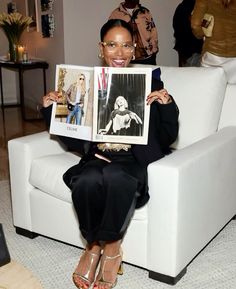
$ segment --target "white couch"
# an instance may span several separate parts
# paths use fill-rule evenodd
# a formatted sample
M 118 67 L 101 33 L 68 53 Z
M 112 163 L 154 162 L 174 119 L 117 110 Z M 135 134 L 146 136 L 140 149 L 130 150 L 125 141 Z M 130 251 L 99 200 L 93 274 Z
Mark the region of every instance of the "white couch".
M 223 70 L 219 68 L 191 68 L 161 67 L 162 73 L 162 78 L 169 93 L 173 95 L 179 107 L 180 113 L 180 128 L 178 140 L 173 146 L 176 150 L 171 154 L 160 160 L 149 165 L 148 170 L 150 194 L 151 198 L 148 204 L 140 209 L 136 210 L 123 242 L 124 260 L 147 269 L 150 277 L 174 285 L 184 274 L 188 265 L 193 259 L 226 224 L 234 217 L 236 210 L 236 119 L 235 111 L 236 103 L 236 85 L 227 85 Z M 79 161 L 79 157 L 66 151 L 59 143 L 46 132 L 35 134 L 11 140 L 8 145 L 9 151 L 10 176 L 14 225 L 18 233 L 33 237 L 35 233 L 50 237 L 71 244 L 83 247 L 84 243 L 78 228 L 78 222 L 71 201 L 71 193 L 62 180 L 62 174 L 70 167 Z

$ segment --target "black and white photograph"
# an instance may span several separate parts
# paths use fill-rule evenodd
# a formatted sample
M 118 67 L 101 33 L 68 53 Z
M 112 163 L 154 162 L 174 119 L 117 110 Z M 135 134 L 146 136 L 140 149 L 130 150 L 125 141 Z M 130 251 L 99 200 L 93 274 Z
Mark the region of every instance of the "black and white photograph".
M 95 67 L 95 91 L 98 97 L 94 99 L 95 103 L 94 108 L 97 119 L 94 118 L 94 128 L 96 128 L 94 132 L 96 139 L 100 141 L 102 140 L 111 141 L 114 139 L 124 142 L 144 143 L 147 135 L 146 123 L 149 116 L 149 109 L 146 104 L 146 97 L 150 88 L 149 82 L 150 76 L 148 72 L 138 68 L 127 68 L 123 69 L 107 68 L 101 68 Z

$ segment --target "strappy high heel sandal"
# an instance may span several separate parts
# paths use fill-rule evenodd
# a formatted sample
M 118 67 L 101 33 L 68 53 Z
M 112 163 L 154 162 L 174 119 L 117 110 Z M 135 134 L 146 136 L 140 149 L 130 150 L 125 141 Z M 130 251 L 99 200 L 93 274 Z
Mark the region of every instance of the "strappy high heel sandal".
M 120 248 L 120 252 L 118 255 L 114 256 L 108 256 L 103 254 L 101 260 L 101 265 L 99 274 L 101 274 L 101 276 L 95 283 L 93 287 L 94 289 L 98 288 L 98 284 L 109 286 L 108 288 L 114 288 L 117 284 L 117 276 L 116 278 L 114 282 L 113 282 L 106 280 L 105 275 L 107 272 L 111 272 L 114 270 L 105 270 L 106 263 L 112 260 L 114 260 L 118 258 L 121 258 L 120 264 L 118 270 L 116 274 L 119 275 L 123 275 L 123 266 L 122 262 L 123 254 Z
M 96 269 L 98 265 L 100 258 L 101 255 L 100 254 L 92 253 L 88 251 L 86 251 L 83 254 L 82 259 L 86 253 L 87 254 L 90 256 L 89 264 L 88 262 L 86 273 L 82 275 L 81 273 L 77 272 L 79 265 L 79 263 L 77 266 L 72 276 L 73 281 L 77 288 L 82 289 L 89 289 L 94 280 L 95 276 Z M 90 275 L 92 270 L 94 270 L 94 275 L 91 279 Z M 82 282 L 79 283 L 77 279 L 78 277 Z M 84 284 L 81 284 L 82 283 Z

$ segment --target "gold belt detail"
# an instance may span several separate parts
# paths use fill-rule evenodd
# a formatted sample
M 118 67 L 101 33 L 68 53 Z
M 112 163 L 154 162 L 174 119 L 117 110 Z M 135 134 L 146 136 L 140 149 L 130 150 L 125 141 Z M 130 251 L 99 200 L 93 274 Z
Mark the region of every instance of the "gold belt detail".
M 109 143 L 100 143 L 98 144 L 97 145 L 98 149 L 104 152 L 105 151 L 114 151 L 119 152 L 117 151 L 123 150 L 128 151 L 131 147 L 131 145 L 129 144 L 125 144 Z

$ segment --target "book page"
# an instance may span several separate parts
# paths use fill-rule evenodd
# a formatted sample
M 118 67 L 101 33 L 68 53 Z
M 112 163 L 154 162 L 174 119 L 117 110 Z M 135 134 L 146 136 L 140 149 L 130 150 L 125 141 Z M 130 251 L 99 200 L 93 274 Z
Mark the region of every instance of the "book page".
M 59 92 L 60 97 L 58 102 L 53 104 L 52 116 L 51 118 L 50 133 L 65 136 L 87 140 L 92 140 L 93 97 L 94 94 L 93 89 L 94 85 L 93 76 L 93 68 L 80 66 L 68 65 L 57 65 L 56 68 L 55 90 Z
M 151 90 L 151 79 L 152 69 L 150 68 L 136 67 L 132 68 L 94 67 L 94 106 L 93 129 L 93 140 L 97 142 L 109 142 L 134 144 L 147 144 L 149 121 L 150 106 L 146 105 L 146 99 Z

